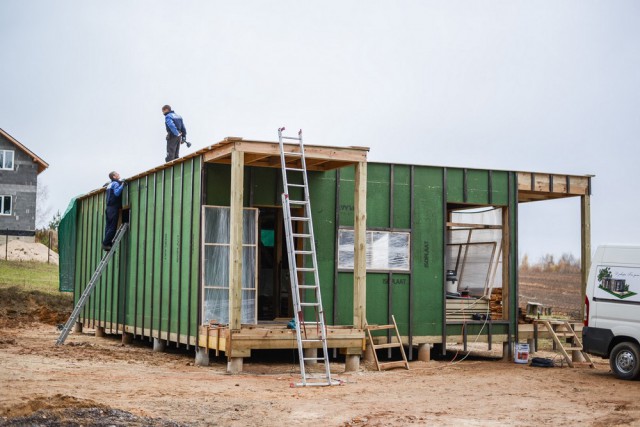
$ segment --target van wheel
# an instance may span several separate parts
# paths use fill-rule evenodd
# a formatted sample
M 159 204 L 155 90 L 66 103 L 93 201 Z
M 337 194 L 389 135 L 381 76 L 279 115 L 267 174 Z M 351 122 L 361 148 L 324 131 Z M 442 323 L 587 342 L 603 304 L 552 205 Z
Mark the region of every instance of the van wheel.
M 630 342 L 623 342 L 616 345 L 612 350 L 610 356 L 610 366 L 615 375 L 619 378 L 625 380 L 631 380 L 640 377 L 640 348 L 637 344 Z

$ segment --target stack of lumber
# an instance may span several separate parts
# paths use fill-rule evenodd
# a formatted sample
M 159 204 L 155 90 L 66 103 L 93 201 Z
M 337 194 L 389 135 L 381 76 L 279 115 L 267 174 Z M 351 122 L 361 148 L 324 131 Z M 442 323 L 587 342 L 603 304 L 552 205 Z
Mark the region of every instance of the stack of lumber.
M 446 319 L 449 321 L 454 321 L 473 320 L 473 314 L 481 314 L 486 315 L 488 311 L 488 307 L 489 301 L 481 299 L 474 299 L 471 298 L 467 299 L 446 299 Z
M 494 320 L 501 320 L 503 315 L 502 298 L 502 288 L 494 288 L 492 291 L 490 301 L 490 306 L 491 318 Z

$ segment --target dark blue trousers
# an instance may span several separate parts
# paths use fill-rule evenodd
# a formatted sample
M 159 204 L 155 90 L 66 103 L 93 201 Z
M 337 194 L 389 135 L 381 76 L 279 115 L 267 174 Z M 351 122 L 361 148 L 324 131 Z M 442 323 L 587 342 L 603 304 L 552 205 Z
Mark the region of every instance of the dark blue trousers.
M 115 206 L 107 206 L 106 211 L 106 219 L 105 234 L 103 242 L 103 245 L 108 246 L 112 246 L 113 239 L 116 233 L 119 213 L 119 207 Z

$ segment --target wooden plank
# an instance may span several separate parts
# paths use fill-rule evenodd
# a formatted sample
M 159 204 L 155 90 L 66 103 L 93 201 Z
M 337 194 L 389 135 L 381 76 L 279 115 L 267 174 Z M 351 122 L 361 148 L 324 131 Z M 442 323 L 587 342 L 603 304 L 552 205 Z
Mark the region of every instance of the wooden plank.
M 371 331 L 384 330 L 392 329 L 394 328 L 393 325 L 377 325 L 373 326 L 371 325 L 367 325 L 366 328 Z
M 220 159 L 229 156 L 233 150 L 233 144 L 228 144 L 220 146 L 217 145 L 206 153 L 204 153 L 203 158 L 205 162 L 211 162 L 217 159 Z
M 510 238 L 510 207 L 502 207 L 502 240 L 501 244 L 502 250 L 502 306 L 503 310 L 502 315 L 504 320 L 511 320 L 509 313 L 510 307 L 510 268 L 510 255 L 511 251 Z
M 446 225 L 448 227 L 457 227 L 475 229 L 502 229 L 501 225 L 476 224 L 467 223 L 463 223 L 447 222 Z
M 589 271 L 591 264 L 591 232 L 590 209 L 590 195 L 586 194 L 586 195 L 581 196 L 581 291 L 580 318 L 584 318 L 584 304 Z
M 230 223 L 229 273 L 229 328 L 233 331 L 238 331 L 241 329 L 242 310 L 242 261 L 243 249 L 242 245 L 243 233 L 243 204 L 244 152 L 232 151 L 231 180 Z
M 366 221 L 367 173 L 367 165 L 365 162 L 357 163 L 355 168 L 354 223 L 354 290 L 353 313 L 353 325 L 357 328 L 364 329 L 366 322 Z
M 319 159 L 334 160 L 353 163 L 356 162 L 365 162 L 367 155 L 367 149 L 360 149 L 336 147 L 309 145 L 305 144 L 305 157 L 308 159 Z M 244 152 L 255 153 L 261 153 L 279 156 L 280 154 L 279 144 L 274 142 L 244 141 L 238 141 L 234 143 L 235 145 L 235 150 Z M 285 151 L 293 152 L 297 145 L 293 144 L 284 144 Z

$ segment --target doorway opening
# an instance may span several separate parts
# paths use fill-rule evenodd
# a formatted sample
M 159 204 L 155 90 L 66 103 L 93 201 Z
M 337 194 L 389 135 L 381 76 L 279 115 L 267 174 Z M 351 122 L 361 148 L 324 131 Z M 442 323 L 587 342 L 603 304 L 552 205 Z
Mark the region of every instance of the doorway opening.
M 288 322 L 293 316 L 290 282 L 290 271 L 287 253 L 287 248 L 283 214 L 281 207 L 259 207 L 259 255 L 258 264 L 259 268 L 258 289 L 258 321 L 263 322 Z

